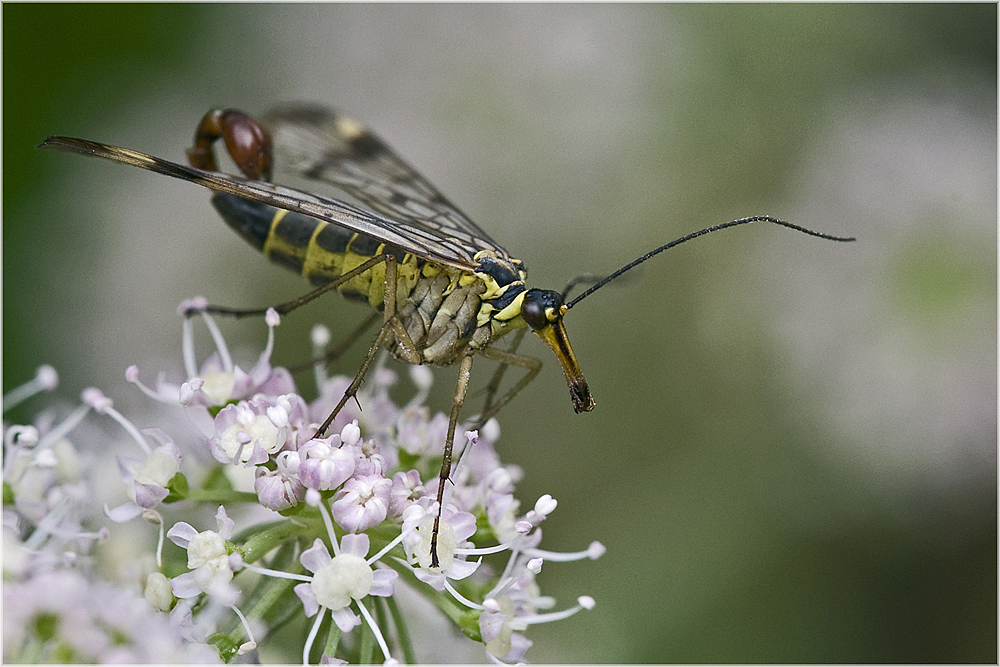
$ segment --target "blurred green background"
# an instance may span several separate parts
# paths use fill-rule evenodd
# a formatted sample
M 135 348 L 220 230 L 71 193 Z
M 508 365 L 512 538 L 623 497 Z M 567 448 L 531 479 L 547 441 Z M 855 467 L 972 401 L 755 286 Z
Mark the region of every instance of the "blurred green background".
M 577 273 L 610 271 L 652 248 L 698 228 L 752 214 L 771 214 L 859 241 L 842 246 L 767 226 L 742 227 L 682 246 L 647 264 L 634 279 L 596 294 L 570 313 L 566 326 L 599 405 L 594 413 L 574 416 L 558 366 L 537 340 L 523 347 L 547 363 L 540 377 L 501 416 L 501 457 L 523 467 L 522 502 L 550 492 L 561 504 L 544 526 L 548 548 L 575 551 L 597 538 L 609 548 L 601 561 L 545 566 L 540 584 L 565 607 L 582 593 L 596 597 L 597 607 L 568 621 L 531 629 L 533 662 L 997 662 L 997 293 L 997 5 L 942 5 L 46 5 L 4 4 L 3 387 L 9 390 L 45 362 L 57 366 L 67 398 L 89 385 L 101 386 L 128 415 L 146 404 L 122 379 L 127 365 L 180 370 L 178 302 L 197 293 L 229 306 L 260 306 L 300 295 L 305 283 L 265 261 L 217 220 L 205 194 L 190 185 L 119 166 L 32 148 L 48 134 L 80 135 L 181 161 L 199 117 L 214 105 L 261 112 L 282 101 L 305 100 L 335 105 L 374 129 L 530 268 L 532 284 L 558 289 Z M 318 320 L 346 334 L 365 310 L 332 298 L 286 319 L 279 331 L 279 362 L 301 361 L 309 325 Z M 224 322 L 227 339 L 261 345 L 260 325 Z M 437 372 L 437 404 L 443 408 L 454 384 L 454 368 Z M 337 370 L 354 373 L 363 344 Z

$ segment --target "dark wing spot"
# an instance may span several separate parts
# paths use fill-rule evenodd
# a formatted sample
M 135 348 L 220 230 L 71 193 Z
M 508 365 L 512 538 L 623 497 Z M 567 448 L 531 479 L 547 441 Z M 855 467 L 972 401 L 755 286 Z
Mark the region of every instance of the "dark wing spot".
M 377 157 L 381 154 L 387 153 L 389 149 L 385 144 L 374 135 L 368 131 L 364 131 L 349 141 L 349 145 L 357 156 L 366 159 L 372 159 Z

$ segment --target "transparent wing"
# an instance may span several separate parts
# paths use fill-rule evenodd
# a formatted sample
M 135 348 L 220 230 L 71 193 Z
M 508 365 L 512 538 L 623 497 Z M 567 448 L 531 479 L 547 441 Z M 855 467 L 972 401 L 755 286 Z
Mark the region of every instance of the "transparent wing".
M 267 115 L 262 122 L 271 134 L 277 168 L 290 171 L 309 179 L 327 183 L 341 189 L 391 221 L 399 233 L 422 238 L 430 236 L 446 247 L 461 246 L 471 256 L 482 249 L 494 250 L 500 257 L 509 259 L 509 254 L 447 199 L 430 183 L 401 159 L 376 135 L 352 119 L 325 108 L 311 105 L 297 105 L 279 108 Z
M 182 165 L 132 150 L 77 138 L 54 136 L 45 140 L 39 147 L 56 149 L 104 158 L 195 183 L 215 191 L 224 192 L 287 210 L 301 213 L 378 239 L 385 243 L 429 260 L 454 266 L 464 270 L 479 268 L 473 257 L 477 249 L 466 240 L 453 238 L 438 228 L 430 225 L 402 223 L 343 201 L 261 181 L 252 181 Z M 374 195 L 369 195 L 366 204 Z

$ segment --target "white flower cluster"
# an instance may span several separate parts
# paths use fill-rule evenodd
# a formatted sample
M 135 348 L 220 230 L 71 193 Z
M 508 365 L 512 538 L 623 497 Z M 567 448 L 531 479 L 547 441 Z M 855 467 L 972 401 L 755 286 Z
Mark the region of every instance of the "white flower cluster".
M 550 611 L 555 601 L 541 595 L 536 578 L 544 562 L 599 557 L 604 547 L 595 542 L 578 554 L 556 554 L 540 550 L 540 524 L 556 507 L 556 500 L 544 495 L 523 515 L 513 494 L 519 470 L 501 464 L 492 445 L 500 433 L 496 421 L 456 436 L 454 449 L 461 453 L 449 479 L 437 537 L 438 566 L 432 567 L 430 548 L 437 508 L 438 471 L 448 424 L 444 414 L 432 415 L 424 403 L 432 378 L 426 367 L 410 369 L 418 394 L 402 408 L 388 397 L 397 376 L 379 365 L 372 369 L 356 404 L 345 405 L 323 438 L 316 431 L 344 394 L 349 378 L 327 378 L 320 364 L 314 369 L 320 396 L 310 403 L 299 394 L 289 372 L 270 365 L 277 314 L 268 312 L 269 342 L 254 367 L 246 372 L 233 363 L 219 329 L 208 315 L 203 316 L 218 350 L 196 368 L 191 319 L 185 319 L 183 352 L 188 380 L 177 386 L 160 379 L 154 390 L 140 383 L 138 368 L 130 367 L 125 376 L 149 395 L 187 415 L 203 434 L 203 442 L 178 444 L 162 429 L 137 430 L 98 392 L 85 397 L 86 409 L 110 416 L 127 430 L 144 454 L 140 459 L 120 459 L 120 468 L 130 501 L 105 513 L 120 524 L 140 516 L 163 527 L 168 509 L 190 510 L 210 503 L 216 514 L 215 530 L 201 530 L 184 521 L 175 522 L 165 536 L 187 552 L 186 569 L 168 579 L 166 566 L 148 577 L 144 593 L 150 610 L 169 611 L 178 633 L 194 640 L 208 637 L 224 660 L 255 650 L 271 629 L 287 621 L 288 598 L 297 598 L 301 615 L 313 620 L 301 653 L 303 662 L 417 660 L 395 592 L 405 586 L 431 600 L 468 637 L 482 643 L 491 662 L 521 661 L 531 643 L 523 634 L 530 624 L 562 619 L 594 604 L 586 595 L 564 611 Z M 5 493 L 11 456 L 34 436 L 11 426 L 5 439 Z M 224 478 L 238 479 L 240 470 L 252 475 L 252 493 L 205 469 L 206 451 Z M 24 484 L 10 487 L 20 512 L 34 497 Z M 230 513 L 266 516 L 271 517 L 237 526 Z M 51 507 L 34 508 L 38 526 L 56 511 Z M 200 489 L 188 485 L 193 479 L 207 480 Z M 314 334 L 314 343 L 329 338 L 321 331 Z M 181 306 L 200 308 L 201 300 Z
M 166 615 L 149 603 L 140 592 L 98 578 L 92 566 L 91 549 L 109 536 L 107 528 L 89 532 L 83 525 L 100 517 L 89 473 L 79 453 L 89 439 L 99 443 L 99 433 L 86 427 L 85 419 L 95 411 L 120 419 L 104 395 L 90 388 L 83 393 L 83 404 L 66 414 L 54 409 L 42 411 L 31 425 L 4 424 L 3 493 L 3 663 L 219 663 L 219 651 L 198 637 L 188 608 L 177 606 Z M 39 392 L 54 389 L 58 381 L 54 369 L 43 365 L 35 379 L 3 395 L 4 412 Z M 170 610 L 169 603 L 158 609 Z

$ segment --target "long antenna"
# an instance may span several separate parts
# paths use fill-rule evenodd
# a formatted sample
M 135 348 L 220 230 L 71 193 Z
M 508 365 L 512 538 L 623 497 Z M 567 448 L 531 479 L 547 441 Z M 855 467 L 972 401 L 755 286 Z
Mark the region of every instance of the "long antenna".
M 623 267 L 601 280 L 565 305 L 567 309 L 571 308 L 583 299 L 618 277 L 661 252 L 705 234 L 740 225 L 758 222 L 767 222 L 779 225 L 817 237 L 840 242 L 851 242 L 857 240 L 853 237 L 839 237 L 819 232 L 813 231 L 797 225 L 768 216 L 753 216 L 709 227 L 682 237 L 649 252 Z

